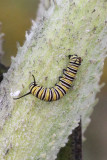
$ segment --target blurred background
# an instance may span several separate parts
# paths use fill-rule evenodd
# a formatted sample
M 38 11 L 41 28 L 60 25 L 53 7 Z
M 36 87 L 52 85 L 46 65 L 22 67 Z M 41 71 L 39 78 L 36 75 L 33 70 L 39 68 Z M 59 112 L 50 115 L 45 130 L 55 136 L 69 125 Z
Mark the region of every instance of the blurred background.
M 38 6 L 40 0 L 0 0 L 0 22 L 2 22 L 2 32 L 5 33 L 4 40 L 3 49 L 5 53 L 3 57 L 2 62 L 5 66 L 10 66 L 11 62 L 11 56 L 15 56 L 17 52 L 17 42 L 19 42 L 22 46 L 25 40 L 25 31 L 29 30 L 32 24 L 30 20 L 35 19 Z M 91 122 L 85 133 L 86 140 L 83 145 L 83 159 L 86 160 L 107 160 L 107 85 L 105 85 L 97 96 L 98 99 L 99 97 L 99 101 L 98 103 L 95 107 L 94 111 L 91 117 Z M 103 72 L 100 83 L 106 83 L 107 81 L 107 59 L 106 59 Z

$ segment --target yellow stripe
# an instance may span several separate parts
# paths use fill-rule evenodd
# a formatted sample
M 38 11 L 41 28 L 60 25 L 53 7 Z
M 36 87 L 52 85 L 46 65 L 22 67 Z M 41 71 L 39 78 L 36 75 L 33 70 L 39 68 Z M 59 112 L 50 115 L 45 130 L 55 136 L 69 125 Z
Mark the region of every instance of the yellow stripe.
M 37 86 L 35 86 L 32 90 L 31 92 L 33 96 L 34 94 L 34 93 L 37 88 Z
M 53 88 L 51 88 L 53 97 L 52 100 L 53 101 L 55 101 L 57 97 L 56 96 L 55 92 Z
M 44 100 L 47 101 L 49 100 L 49 88 L 47 88 Z
M 72 81 L 70 80 L 71 81 L 66 83 L 69 83 L 71 85 L 73 83 L 73 79 Z M 66 76 L 63 76 L 64 79 L 66 79 Z
M 68 84 L 71 85 L 72 83 L 72 81 L 68 79 L 64 78 L 60 78 L 63 80 Z
M 31 85 L 29 89 L 32 90 L 32 89 L 34 86 L 35 85 Z
M 59 82 L 58 85 L 60 85 L 65 91 L 66 93 L 69 89 L 64 86 L 64 84 L 63 86 L 61 82 Z
M 78 70 L 78 67 L 72 65 L 68 65 L 68 67 L 72 68 L 70 69 Z
M 75 77 L 76 74 L 71 72 L 66 71 L 67 74 L 72 77 Z
M 61 91 L 59 90 L 57 86 L 53 87 L 59 92 L 60 96 L 60 98 L 64 96 L 63 95 Z
M 35 86 L 33 90 L 32 89 L 32 93 L 35 97 L 35 95 L 40 88 L 40 86 Z
M 72 56 L 71 57 L 70 59 L 76 58 L 78 57 L 74 55 Z
M 39 93 L 38 96 L 38 97 L 40 100 L 43 93 L 44 89 L 45 88 L 42 88 Z
M 79 64 L 79 59 L 77 59 L 76 63 Z

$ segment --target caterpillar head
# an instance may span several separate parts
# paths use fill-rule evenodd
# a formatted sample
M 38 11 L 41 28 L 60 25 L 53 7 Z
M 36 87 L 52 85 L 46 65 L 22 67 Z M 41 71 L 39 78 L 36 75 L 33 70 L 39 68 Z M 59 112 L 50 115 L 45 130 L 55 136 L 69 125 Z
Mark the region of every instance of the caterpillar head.
M 34 75 L 32 75 L 34 80 L 29 86 L 30 91 L 22 96 L 17 98 L 13 98 L 14 100 L 19 99 L 28 95 L 32 93 L 31 92 L 32 88 L 36 85 L 36 83 Z
M 79 56 L 75 54 L 74 55 L 70 55 L 68 56 L 70 60 L 70 62 L 75 63 L 76 62 L 80 64 L 81 64 L 82 60 L 82 58 L 81 57 L 77 57 Z

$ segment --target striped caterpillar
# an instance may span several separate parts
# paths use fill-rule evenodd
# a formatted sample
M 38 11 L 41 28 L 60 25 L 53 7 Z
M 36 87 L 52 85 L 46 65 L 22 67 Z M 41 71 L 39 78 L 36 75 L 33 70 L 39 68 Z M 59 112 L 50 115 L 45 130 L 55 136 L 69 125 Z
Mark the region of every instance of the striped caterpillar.
M 17 98 L 13 98 L 15 99 L 19 99 L 30 94 L 31 94 L 40 99 L 45 101 L 49 101 L 49 102 L 58 100 L 65 95 L 70 88 L 74 79 L 75 79 L 76 74 L 78 69 L 81 64 L 82 59 L 76 55 L 70 55 L 68 56 L 70 60 L 68 65 L 67 68 L 68 69 L 63 69 L 63 73 L 62 77 L 59 77 L 59 81 L 54 87 L 50 88 L 45 88 L 41 86 L 36 83 L 34 75 L 31 76 L 33 76 L 33 80 L 34 80 L 29 86 L 30 92 L 29 92 L 22 96 Z

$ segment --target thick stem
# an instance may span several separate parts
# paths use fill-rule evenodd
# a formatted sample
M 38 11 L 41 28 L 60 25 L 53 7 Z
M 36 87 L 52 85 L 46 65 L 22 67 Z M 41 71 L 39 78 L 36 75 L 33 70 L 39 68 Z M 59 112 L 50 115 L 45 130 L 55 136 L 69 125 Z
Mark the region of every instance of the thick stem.
M 33 21 L 33 25 L 28 36 L 26 32 L 26 40 L 23 47 L 19 47 L 17 57 L 12 59 L 12 63 L 8 72 L 4 74 L 4 78 L 0 85 L 0 159 L 9 159 L 22 160 L 24 159 L 55 160 L 61 147 L 65 146 L 68 140 L 68 137 L 71 133 L 78 125 L 81 115 L 82 120 L 83 133 L 90 121 L 90 116 L 96 103 L 96 93 L 100 90 L 101 86 L 99 86 L 100 77 L 102 73 L 104 61 L 107 50 L 107 34 L 106 36 L 107 28 L 105 23 L 106 19 L 106 9 L 107 3 L 103 0 L 76 0 L 72 1 L 68 0 L 57 0 L 55 1 L 51 1 L 52 3 L 49 9 L 44 13 L 44 17 L 37 22 Z M 36 82 L 45 87 L 55 86 L 53 85 L 58 82 L 58 77 L 62 75 L 62 70 L 68 65 L 68 54 L 76 54 L 83 58 L 82 64 L 77 74 L 76 80 L 73 84 L 74 86 L 63 98 L 58 101 L 52 102 L 50 103 L 39 100 L 31 95 L 27 96 L 15 101 L 12 98 L 18 96 L 17 93 L 23 94 L 28 92 L 28 87 L 32 80 L 32 74 L 35 76 Z

